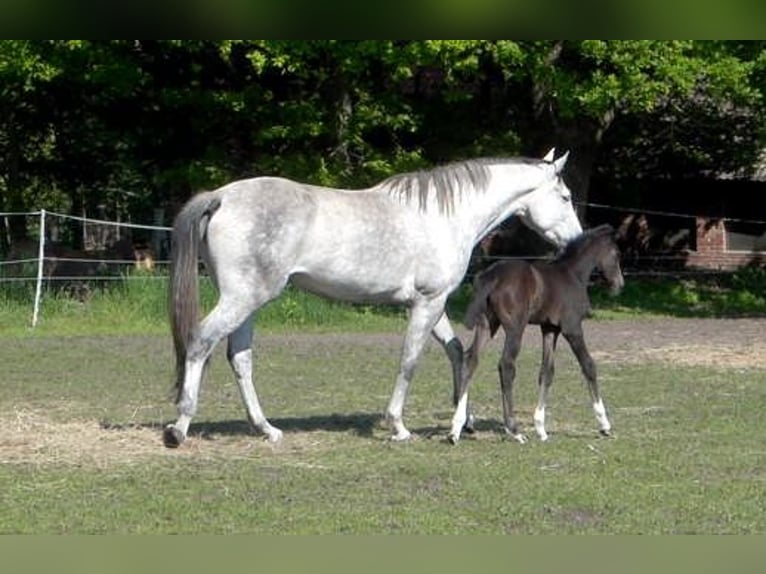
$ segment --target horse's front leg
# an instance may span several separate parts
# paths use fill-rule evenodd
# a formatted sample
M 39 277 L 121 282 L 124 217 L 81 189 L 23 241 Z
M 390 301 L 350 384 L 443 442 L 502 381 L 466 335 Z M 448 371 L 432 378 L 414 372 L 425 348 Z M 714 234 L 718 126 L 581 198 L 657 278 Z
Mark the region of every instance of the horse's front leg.
M 386 411 L 386 418 L 393 430 L 392 441 L 405 441 L 411 437 L 411 432 L 403 425 L 403 410 L 411 380 L 414 374 L 417 363 L 430 333 L 443 313 L 446 300 L 446 295 L 435 299 L 415 301 L 409 312 L 409 321 L 403 344 L 400 368 L 391 398 Z
M 543 441 L 547 441 L 549 438 L 545 428 L 546 408 L 549 391 L 552 384 L 555 369 L 554 360 L 555 349 L 559 332 L 556 328 L 541 326 L 542 338 L 542 357 L 538 380 L 539 391 L 538 402 L 535 409 L 533 417 L 535 429 L 539 437 Z
M 573 333 L 563 333 L 572 349 L 580 365 L 583 374 L 587 382 L 592 404 L 593 411 L 598 423 L 600 433 L 604 436 L 610 436 L 611 424 L 608 419 L 605 406 L 599 392 L 599 387 L 597 381 L 597 372 L 595 363 L 587 349 L 582 331 L 580 330 Z

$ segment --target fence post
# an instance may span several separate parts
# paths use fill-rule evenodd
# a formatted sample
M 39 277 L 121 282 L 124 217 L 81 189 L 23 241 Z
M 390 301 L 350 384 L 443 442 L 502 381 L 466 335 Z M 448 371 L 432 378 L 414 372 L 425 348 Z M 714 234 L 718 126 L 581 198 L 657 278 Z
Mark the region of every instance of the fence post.
M 44 264 L 45 232 L 45 210 L 41 208 L 40 215 L 39 237 L 38 256 L 38 267 L 36 287 L 33 316 L 32 319 L 32 328 L 36 327 L 38 320 L 40 303 L 42 288 L 43 268 Z

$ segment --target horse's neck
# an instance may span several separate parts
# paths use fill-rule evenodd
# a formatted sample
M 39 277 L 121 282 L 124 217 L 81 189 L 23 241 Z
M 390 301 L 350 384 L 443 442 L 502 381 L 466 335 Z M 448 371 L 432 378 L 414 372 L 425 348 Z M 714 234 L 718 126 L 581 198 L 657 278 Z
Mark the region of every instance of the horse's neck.
M 469 194 L 462 200 L 467 204 L 460 207 L 459 214 L 463 214 L 473 233 L 473 243 L 477 243 L 493 229 L 524 207 L 524 201 L 528 199 L 529 194 L 542 183 L 542 172 L 527 165 L 500 165 L 491 166 L 492 177 L 484 193 L 480 192 Z

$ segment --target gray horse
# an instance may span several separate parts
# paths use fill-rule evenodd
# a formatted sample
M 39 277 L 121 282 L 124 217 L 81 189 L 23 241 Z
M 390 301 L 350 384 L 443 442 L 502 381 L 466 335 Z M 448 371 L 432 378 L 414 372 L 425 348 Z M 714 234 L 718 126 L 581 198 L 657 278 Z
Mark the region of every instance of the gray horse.
M 402 420 L 405 399 L 420 354 L 431 332 L 444 347 L 452 365 L 455 401 L 461 378 L 463 349 L 445 313 L 446 297 L 457 288 L 465 274 L 474 245 L 503 220 L 514 214 L 559 247 L 583 231 L 571 203 L 571 195 L 561 176 L 568 154 L 554 161 L 553 150 L 542 160 L 524 158 L 467 160 L 425 171 L 396 175 L 366 190 L 343 190 L 313 186 L 275 177 L 262 177 L 234 182 L 216 190 L 195 195 L 181 210 L 174 223 L 169 305 L 176 356 L 178 420 L 164 430 L 165 446 L 176 447 L 184 441 L 196 409 L 203 368 L 217 342 L 228 336 L 227 357 L 234 372 L 250 422 L 272 442 L 278 441 L 283 433 L 269 423 L 263 412 L 252 381 L 253 316 L 256 310 L 279 295 L 289 282 L 313 293 L 346 301 L 407 305 L 409 321 L 403 344 L 400 368 L 386 412 L 395 440 L 407 440 L 411 435 Z M 198 299 L 198 255 L 201 255 L 220 296 L 213 310 L 200 322 Z

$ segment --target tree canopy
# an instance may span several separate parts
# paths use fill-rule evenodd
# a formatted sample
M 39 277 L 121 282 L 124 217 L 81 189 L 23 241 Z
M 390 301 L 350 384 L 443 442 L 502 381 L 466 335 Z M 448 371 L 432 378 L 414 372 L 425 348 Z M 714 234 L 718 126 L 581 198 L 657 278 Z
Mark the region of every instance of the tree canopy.
M 751 41 L 478 41 L 144 41 L 0 40 L 0 211 L 24 211 L 42 207 L 77 212 L 103 205 L 143 221 L 154 206 L 173 210 L 194 192 L 240 178 L 263 174 L 283 175 L 320 184 L 349 187 L 365 186 L 394 173 L 466 157 L 521 154 L 539 156 L 553 146 L 573 152 L 567 174 L 577 199 L 585 200 L 593 171 L 615 178 L 648 175 L 667 178 L 746 172 L 754 163 L 763 141 L 766 43 Z M 14 236 L 27 232 L 15 227 Z

